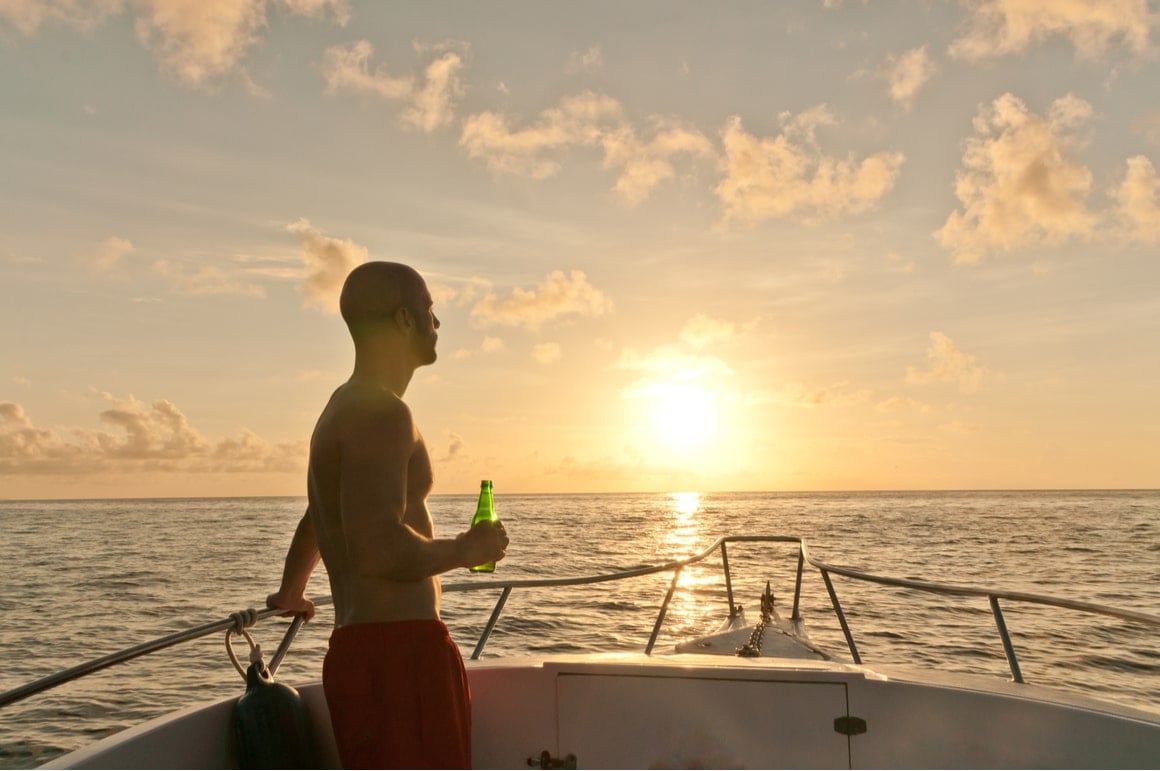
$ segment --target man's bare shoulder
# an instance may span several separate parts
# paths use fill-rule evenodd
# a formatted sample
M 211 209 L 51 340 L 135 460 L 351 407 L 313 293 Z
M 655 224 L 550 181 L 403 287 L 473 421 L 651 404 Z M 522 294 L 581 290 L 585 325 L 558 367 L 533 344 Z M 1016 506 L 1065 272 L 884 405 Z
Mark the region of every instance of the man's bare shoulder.
M 347 440 L 361 441 L 369 435 L 381 440 L 390 438 L 411 439 L 415 432 L 412 415 L 408 406 L 398 396 L 383 388 L 346 383 L 335 391 L 319 420 L 318 429 L 340 441 Z

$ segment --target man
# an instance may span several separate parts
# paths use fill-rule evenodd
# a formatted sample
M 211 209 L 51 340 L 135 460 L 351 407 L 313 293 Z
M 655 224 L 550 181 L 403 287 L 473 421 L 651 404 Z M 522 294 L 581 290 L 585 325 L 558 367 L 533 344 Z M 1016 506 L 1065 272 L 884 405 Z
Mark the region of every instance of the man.
M 470 768 L 470 696 L 461 657 L 439 616 L 441 573 L 503 558 L 508 541 L 502 525 L 480 524 L 452 539 L 435 539 L 426 500 L 434 481 L 427 449 L 402 398 L 416 368 L 435 362 L 438 322 L 427 285 L 414 269 L 397 263 L 370 262 L 353 269 L 344 285 L 339 306 L 355 343 L 355 365 L 350 379 L 336 390 L 318 420 L 311 441 L 308 475 L 308 506 L 289 546 L 280 590 L 268 597 L 267 605 L 312 617 L 315 609 L 303 592 L 320 556 L 329 574 L 336 624 L 324 662 L 323 682 L 340 757 L 345 768 Z

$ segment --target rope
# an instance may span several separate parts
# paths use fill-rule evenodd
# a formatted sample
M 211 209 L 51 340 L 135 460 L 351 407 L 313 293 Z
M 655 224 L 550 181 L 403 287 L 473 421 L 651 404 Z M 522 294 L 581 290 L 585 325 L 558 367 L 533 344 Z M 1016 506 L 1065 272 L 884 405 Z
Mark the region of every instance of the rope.
M 226 631 L 225 640 L 228 655 L 235 668 L 244 680 L 248 677 L 246 670 L 241 664 L 233 648 L 232 639 L 236 634 L 244 637 L 250 646 L 249 662 L 253 664 L 261 661 L 262 657 L 261 649 L 246 629 L 255 625 L 258 619 L 258 612 L 253 607 L 245 610 L 235 612 L 230 614 L 229 619 L 233 622 L 233 626 Z

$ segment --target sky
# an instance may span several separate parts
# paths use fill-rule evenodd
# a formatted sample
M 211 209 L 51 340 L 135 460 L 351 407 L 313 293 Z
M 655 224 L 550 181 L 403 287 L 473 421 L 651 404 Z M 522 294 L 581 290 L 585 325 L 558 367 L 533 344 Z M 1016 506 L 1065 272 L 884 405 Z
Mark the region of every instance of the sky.
M 408 262 L 427 278 L 441 323 L 438 362 L 417 372 L 405 394 L 433 457 L 437 492 L 473 494 L 485 477 L 502 493 L 1160 487 L 1160 122 L 1159 7 L 1139 0 L 688 2 L 363 2 L 332 0 L 0 0 L 0 498 L 304 495 L 309 434 L 330 393 L 349 376 L 354 352 L 335 304 L 345 273 L 367 259 Z

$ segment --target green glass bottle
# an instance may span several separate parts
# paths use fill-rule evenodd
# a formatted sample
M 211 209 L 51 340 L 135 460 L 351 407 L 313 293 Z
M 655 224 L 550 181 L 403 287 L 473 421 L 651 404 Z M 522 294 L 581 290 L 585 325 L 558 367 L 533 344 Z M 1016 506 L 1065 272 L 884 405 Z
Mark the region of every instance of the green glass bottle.
M 472 526 L 482 522 L 498 523 L 498 519 L 495 510 L 491 480 L 481 480 L 480 494 L 476 512 L 471 522 Z M 497 564 L 493 561 L 469 568 L 472 572 L 481 573 L 493 573 Z

